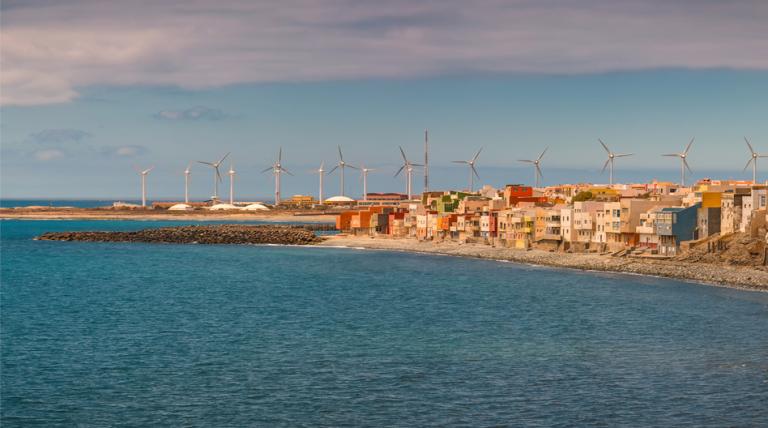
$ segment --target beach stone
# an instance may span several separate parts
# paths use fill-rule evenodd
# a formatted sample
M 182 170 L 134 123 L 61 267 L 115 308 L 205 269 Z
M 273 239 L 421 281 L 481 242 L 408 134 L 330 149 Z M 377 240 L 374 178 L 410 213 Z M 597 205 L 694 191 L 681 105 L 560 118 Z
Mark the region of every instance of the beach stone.
M 145 229 L 137 231 L 99 231 L 65 232 L 47 232 L 34 239 L 52 241 L 114 242 L 170 243 L 179 244 L 271 244 L 294 245 L 312 245 L 320 242 L 324 239 L 318 236 L 309 228 L 302 225 L 229 225 L 198 225 Z

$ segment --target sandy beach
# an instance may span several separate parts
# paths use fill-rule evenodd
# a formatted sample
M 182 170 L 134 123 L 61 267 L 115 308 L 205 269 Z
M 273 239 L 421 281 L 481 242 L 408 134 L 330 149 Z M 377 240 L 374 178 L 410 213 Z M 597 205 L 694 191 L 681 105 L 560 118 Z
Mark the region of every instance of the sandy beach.
M 661 260 L 652 260 L 604 256 L 593 254 L 554 253 L 538 250 L 521 250 L 505 248 L 499 248 L 478 244 L 464 244 L 453 242 L 426 242 L 413 239 L 397 239 L 358 237 L 342 235 L 327 238 L 320 246 L 339 246 L 380 250 L 418 252 L 509 261 L 520 263 L 573 269 L 625 273 L 665 277 L 719 286 L 760 291 L 768 291 L 768 271 L 757 268 Z
M 137 220 L 141 221 L 162 220 L 199 221 L 262 221 L 273 222 L 334 223 L 336 217 L 332 214 L 315 213 L 304 211 L 247 212 L 237 211 L 232 212 L 220 211 L 207 211 L 199 210 L 191 211 L 145 210 L 130 210 L 74 208 L 42 208 L 38 209 L 22 208 L 1 208 L 0 213 L 1 219 L 52 220 Z

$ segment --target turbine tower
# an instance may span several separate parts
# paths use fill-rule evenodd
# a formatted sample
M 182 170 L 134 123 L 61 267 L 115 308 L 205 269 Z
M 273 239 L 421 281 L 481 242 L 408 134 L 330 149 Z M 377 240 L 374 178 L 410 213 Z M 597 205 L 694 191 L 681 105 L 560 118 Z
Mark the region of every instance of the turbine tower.
M 424 165 L 412 163 L 408 160 L 402 147 L 399 147 L 403 160 L 403 164 L 394 175 L 396 178 L 404 169 L 406 172 L 406 191 L 409 202 L 412 198 L 412 174 L 415 167 L 422 166 Z
M 519 160 L 519 162 L 530 163 L 534 165 L 535 179 L 535 187 L 538 188 L 540 187 L 540 180 L 543 176 L 540 167 L 541 161 L 548 149 L 548 146 L 541 154 L 537 159 L 533 160 Z
M 318 173 L 319 181 L 319 196 L 318 200 L 320 205 L 322 205 L 324 200 L 323 195 L 323 179 L 325 171 L 324 168 L 324 161 L 323 163 L 322 161 L 320 166 L 317 170 L 313 171 Z
M 681 186 L 685 188 L 685 172 L 687 168 L 690 173 L 693 173 L 687 162 L 687 156 L 692 145 L 694 141 L 695 137 L 694 136 L 688 144 L 683 152 L 679 153 L 665 154 L 661 156 L 670 157 L 679 157 L 681 161 Z
M 752 179 L 752 183 L 756 185 L 757 171 L 757 162 L 758 158 L 764 158 L 768 157 L 768 155 L 761 155 L 755 152 L 748 139 L 744 137 L 746 143 L 750 151 L 751 156 L 746 165 L 744 171 L 749 167 L 750 163 L 752 163 L 753 170 Z
M 474 179 L 476 176 L 479 180 L 479 175 L 475 167 L 476 162 L 483 148 L 481 147 L 477 152 L 472 159 L 468 160 L 464 160 L 452 161 L 454 163 L 459 163 L 468 165 L 469 169 L 469 179 L 470 187 L 469 189 L 470 193 L 473 192 L 474 184 Z
M 424 188 L 423 192 L 429 192 L 429 178 L 428 155 L 429 151 L 428 136 L 428 129 L 425 129 L 424 134 Z
M 282 173 L 286 173 L 290 175 L 294 175 L 284 168 L 281 163 L 282 153 L 282 147 L 279 150 L 277 161 L 271 166 L 262 171 L 263 174 L 271 170 L 273 172 L 275 179 L 275 205 L 279 205 L 281 201 L 281 182 L 280 178 Z
M 345 180 L 344 182 L 345 174 L 345 168 L 359 169 L 359 168 L 345 162 L 343 158 L 343 154 L 339 145 L 338 147 L 339 161 L 337 165 L 327 173 L 329 174 L 333 173 L 336 169 L 340 169 L 340 195 L 345 197 Z
M 234 204 L 234 181 L 236 172 L 235 171 L 233 167 L 232 163 L 230 163 L 230 168 L 228 172 L 228 174 L 230 179 L 229 200 L 229 204 L 232 205 Z
M 368 173 L 376 170 L 377 169 L 367 168 L 363 165 L 361 165 L 361 175 L 363 182 L 363 200 L 367 202 L 367 183 Z
M 602 174 L 608 166 L 610 167 L 609 172 L 609 183 L 612 187 L 614 176 L 614 163 L 616 158 L 624 157 L 628 157 L 634 155 L 634 153 L 617 154 L 611 151 L 608 147 L 602 140 L 598 138 L 598 140 L 607 153 L 608 157 L 601 171 Z
M 189 182 L 191 171 L 191 167 L 192 163 L 190 162 L 184 172 L 185 180 L 185 204 L 189 204 Z
M 218 185 L 222 180 L 220 172 L 219 167 L 224 160 L 228 157 L 230 153 L 226 153 L 221 159 L 216 162 L 196 161 L 199 163 L 211 166 L 214 170 L 214 177 L 213 175 L 214 183 L 214 193 L 212 197 L 213 200 L 218 200 Z
M 150 171 L 154 169 L 154 166 L 150 167 L 150 168 L 143 170 L 136 168 L 137 172 L 140 174 L 141 178 L 141 189 L 142 207 L 146 207 L 146 178 Z

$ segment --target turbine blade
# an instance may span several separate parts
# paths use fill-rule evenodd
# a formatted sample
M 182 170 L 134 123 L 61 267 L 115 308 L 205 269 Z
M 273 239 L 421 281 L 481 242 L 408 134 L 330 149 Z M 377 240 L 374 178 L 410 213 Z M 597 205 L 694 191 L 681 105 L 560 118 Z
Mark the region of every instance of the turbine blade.
M 458 161 L 452 161 L 450 162 L 455 163 L 468 164 L 469 162 L 464 160 L 460 160 Z
M 538 158 L 537 160 L 541 160 L 544 156 L 548 149 L 548 147 L 545 148 L 545 149 Z
M 400 167 L 394 175 L 394 177 L 397 177 L 402 171 L 405 167 L 405 165 L 404 165 Z
M 635 154 L 633 153 L 628 153 L 626 154 L 615 154 L 614 157 L 627 157 L 632 156 Z
M 359 170 L 361 168 L 352 165 L 350 164 L 345 164 L 345 168 L 346 167 Z
M 199 163 L 208 165 L 213 167 L 214 165 L 213 163 L 204 161 L 196 161 Z
M 335 171 L 335 170 L 339 168 L 339 166 L 337 165 L 335 166 L 329 171 L 326 173 L 329 175 Z
M 469 166 L 471 167 L 472 171 L 477 178 L 480 179 L 480 177 L 474 165 Z
M 215 171 L 216 175 L 219 182 L 223 181 L 219 170 L 217 166 L 215 169 Z
M 536 165 L 536 171 L 540 178 L 543 178 L 543 174 L 539 166 L 540 165 Z
M 399 149 L 401 153 L 401 155 L 403 159 L 407 164 L 408 160 L 406 156 L 402 147 L 400 146 L 399 145 Z
M 220 164 L 229 156 L 230 152 L 228 152 L 216 163 L 219 164 Z
M 671 157 L 679 157 L 682 155 L 680 154 L 674 153 L 676 154 L 662 154 L 662 156 Z
M 293 174 L 286 169 L 282 167 L 280 167 L 280 170 L 292 176 L 294 176 L 294 174 Z
M 751 156 L 750 158 L 746 164 L 743 170 L 743 172 L 747 170 L 747 169 L 754 160 L 753 156 L 752 158 Z
M 745 136 L 744 139 L 749 148 L 750 151 L 754 156 L 755 152 L 749 141 Z
M 280 147 L 279 150 L 278 159 L 278 163 L 281 163 L 282 153 L 282 147 Z
M 483 149 L 483 147 L 481 147 L 477 152 L 473 158 L 472 157 L 472 162 L 476 161 Z
M 686 159 L 684 158 L 683 157 L 683 162 L 685 166 L 690 173 L 694 173 L 693 172 L 692 170 L 688 164 Z
M 605 163 L 601 171 L 601 174 L 604 173 L 610 162 L 610 157 Z
M 423 167 L 425 165 L 421 164 L 413 163 L 409 163 L 410 167 L 411 166 Z
M 337 146 L 340 160 L 343 161 L 343 156 L 342 151 L 340 147 L 340 145 Z
M 320 170 L 324 169 L 324 161 L 322 161 L 320 166 Z
M 691 140 L 688 144 L 683 154 L 687 154 L 689 151 L 694 141 L 695 137 L 691 139 Z
M 261 171 L 261 173 L 265 173 L 274 169 L 273 168 L 272 166 L 269 167 Z
M 520 159 L 522 160 L 518 160 L 518 162 L 531 163 L 535 163 L 535 161 L 531 160 L 524 160 Z
M 142 170 L 142 174 L 147 174 L 155 168 L 155 166 L 153 166 L 143 171 Z
M 611 153 L 610 149 L 607 146 L 599 137 L 598 140 L 601 145 L 602 145 L 606 152 L 610 155 Z

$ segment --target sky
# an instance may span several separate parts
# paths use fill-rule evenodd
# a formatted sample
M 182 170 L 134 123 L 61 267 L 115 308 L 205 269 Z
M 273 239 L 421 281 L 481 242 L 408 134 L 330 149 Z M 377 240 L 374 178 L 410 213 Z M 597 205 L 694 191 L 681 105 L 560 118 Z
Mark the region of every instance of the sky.
M 295 175 L 283 177 L 283 194 L 317 194 L 317 176 L 311 172 L 324 162 L 327 170 L 338 160 L 337 145 L 342 147 L 346 162 L 377 169 L 369 175 L 369 191 L 404 191 L 403 177 L 393 177 L 401 163 L 398 145 L 417 163 L 423 159 L 423 129 L 429 128 L 432 188 L 467 188 L 467 168 L 451 161 L 470 158 L 482 147 L 477 164 L 481 184 L 533 183 L 533 169 L 517 160 L 536 158 L 547 147 L 542 163 L 545 186 L 565 182 L 608 182 L 607 173 L 600 174 L 606 155 L 596 139 L 601 138 L 613 151 L 636 153 L 616 162 L 616 181 L 679 180 L 679 161 L 659 155 L 680 151 L 695 137 L 689 158 L 694 178 L 751 178 L 751 170 L 742 171 L 750 155 L 743 138 L 747 137 L 758 152 L 768 154 L 768 1 L 551 1 L 547 0 L 383 2 L 342 0 L 261 2 L 243 1 L 99 1 L 7 0 L 2 3 L 0 54 L 0 195 L 4 198 L 89 198 L 134 199 L 140 197 L 140 178 L 134 169 L 155 166 L 148 178 L 149 199 L 179 199 L 183 193 L 183 170 L 193 161 L 191 195 L 202 200 L 213 193 L 212 169 L 194 161 L 212 161 L 229 152 L 236 174 L 236 192 L 238 199 L 270 199 L 273 177 L 262 173 L 283 149 L 283 165 Z M 361 195 L 360 173 L 347 170 L 347 194 Z M 326 177 L 326 196 L 340 193 L 337 174 Z M 758 179 L 768 180 L 767 158 L 759 164 Z M 421 190 L 421 176 L 413 187 Z

